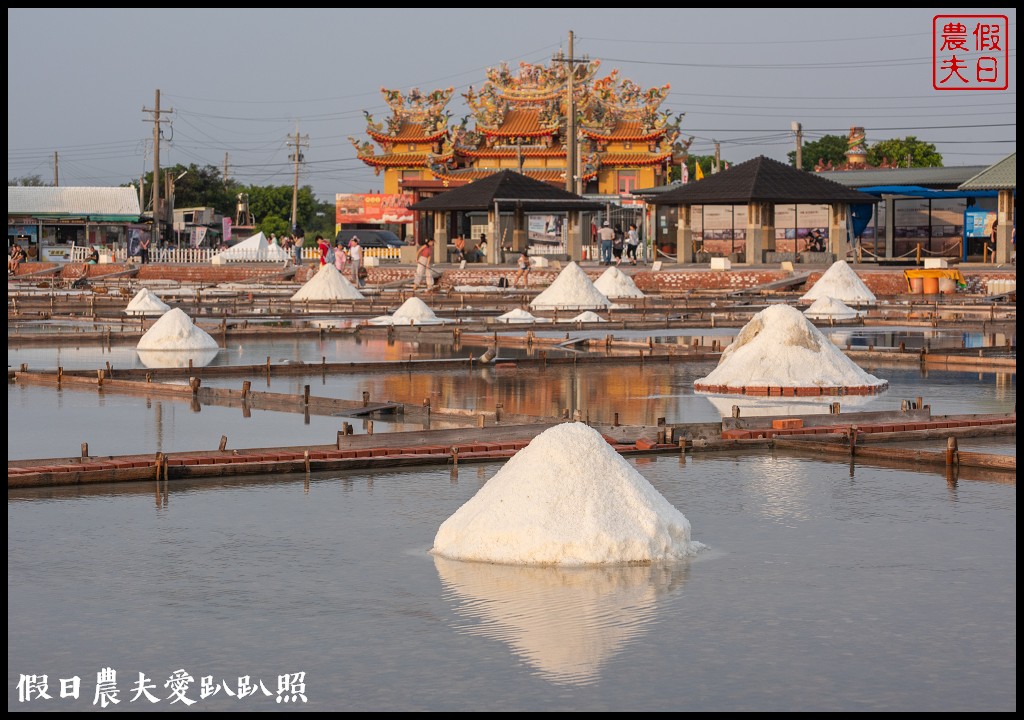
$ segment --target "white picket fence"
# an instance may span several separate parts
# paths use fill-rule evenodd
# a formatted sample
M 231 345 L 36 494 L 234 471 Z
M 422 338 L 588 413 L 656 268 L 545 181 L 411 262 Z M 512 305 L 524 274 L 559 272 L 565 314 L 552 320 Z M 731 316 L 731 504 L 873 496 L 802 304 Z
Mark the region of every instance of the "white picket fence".
M 164 264 L 210 264 L 219 251 L 211 248 L 180 248 L 166 247 L 149 250 L 149 262 Z M 363 252 L 364 258 L 377 258 L 381 260 L 398 262 L 400 258 L 400 248 L 364 248 Z M 100 247 L 100 263 L 126 263 L 130 259 L 125 248 L 108 249 Z M 252 255 L 225 260 L 225 262 L 281 262 L 280 256 L 271 257 L 264 253 L 253 253 Z M 91 246 L 80 246 L 72 245 L 68 258 L 68 262 L 85 262 L 91 251 Z M 302 252 L 302 262 L 319 262 L 319 252 L 316 247 L 303 247 Z

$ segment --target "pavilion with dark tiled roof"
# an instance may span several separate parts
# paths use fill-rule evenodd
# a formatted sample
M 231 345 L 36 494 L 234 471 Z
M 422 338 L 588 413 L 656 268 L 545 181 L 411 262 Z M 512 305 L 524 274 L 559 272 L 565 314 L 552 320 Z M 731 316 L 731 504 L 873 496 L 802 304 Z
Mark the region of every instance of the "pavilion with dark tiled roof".
M 746 230 L 745 260 L 749 264 L 761 264 L 764 252 L 775 250 L 775 204 L 826 204 L 831 206 L 829 230 L 829 252 L 840 258 L 845 257 L 849 249 L 847 226 L 851 206 L 872 206 L 878 202 L 877 198 L 821 177 L 816 173 L 799 170 L 763 155 L 697 181 L 693 181 L 652 197 L 647 201 L 658 206 L 674 206 L 678 207 L 677 244 L 677 258 L 680 263 L 693 262 L 694 255 L 691 226 L 691 207 L 697 205 L 746 205 L 748 209 L 748 224 Z
M 500 170 L 490 175 L 412 204 L 409 208 L 415 212 L 433 212 L 434 218 L 435 261 L 440 261 L 445 257 L 450 225 L 450 212 L 488 212 L 489 237 L 497 237 L 498 220 L 501 213 L 511 213 L 514 217 L 512 246 L 515 251 L 527 247 L 526 213 L 567 212 L 569 217 L 569 253 L 571 257 L 580 257 L 581 233 L 579 229 L 579 211 L 601 211 L 605 205 L 518 172 L 510 170 Z M 495 262 L 500 250 L 496 241 L 488 247 L 486 262 Z
M 1015 151 L 963 182 L 958 188 L 966 191 L 993 190 L 998 191 L 998 223 L 996 233 L 995 262 L 1001 264 L 1012 262 L 1015 249 L 1013 239 L 1013 231 L 1015 227 L 1016 161 Z

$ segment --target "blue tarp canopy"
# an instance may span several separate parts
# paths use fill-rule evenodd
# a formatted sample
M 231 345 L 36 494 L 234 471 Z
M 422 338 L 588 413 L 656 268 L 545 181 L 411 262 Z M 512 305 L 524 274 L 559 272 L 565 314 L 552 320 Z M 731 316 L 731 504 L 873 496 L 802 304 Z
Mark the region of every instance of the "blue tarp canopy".
M 889 186 L 877 186 L 857 188 L 862 192 L 877 196 L 888 195 L 900 195 L 916 197 L 941 199 L 960 198 L 998 197 L 998 192 L 994 190 L 964 191 L 960 190 L 939 190 L 916 186 L 891 185 Z

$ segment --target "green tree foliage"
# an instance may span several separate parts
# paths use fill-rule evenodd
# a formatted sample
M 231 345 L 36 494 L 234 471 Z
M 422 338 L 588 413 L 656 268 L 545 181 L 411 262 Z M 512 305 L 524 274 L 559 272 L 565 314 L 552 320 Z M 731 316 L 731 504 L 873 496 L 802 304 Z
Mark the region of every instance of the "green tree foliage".
M 886 162 L 896 164 L 900 167 L 943 167 L 943 157 L 938 153 L 934 144 L 921 141 L 914 136 L 908 136 L 902 139 L 891 139 L 878 142 L 867 148 L 867 162 L 874 167 Z
M 39 175 L 29 175 L 31 176 L 17 177 L 9 180 L 9 187 L 37 187 L 50 186 L 51 184 L 44 181 L 42 179 Z
M 804 143 L 801 152 L 801 169 L 811 171 L 819 161 L 826 163 L 830 162 L 835 166 L 839 166 L 846 162 L 845 152 L 848 150 L 847 137 L 835 135 L 826 135 L 818 140 Z M 787 153 L 790 166 L 795 164 L 796 150 Z

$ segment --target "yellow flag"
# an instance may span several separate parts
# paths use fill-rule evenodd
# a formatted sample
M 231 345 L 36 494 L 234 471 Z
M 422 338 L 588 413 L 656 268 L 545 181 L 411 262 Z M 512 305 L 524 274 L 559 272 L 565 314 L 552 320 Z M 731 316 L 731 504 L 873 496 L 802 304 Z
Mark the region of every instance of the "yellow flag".
M 701 167 L 699 163 L 695 163 L 695 176 L 696 180 L 700 180 L 704 179 L 704 175 Z

